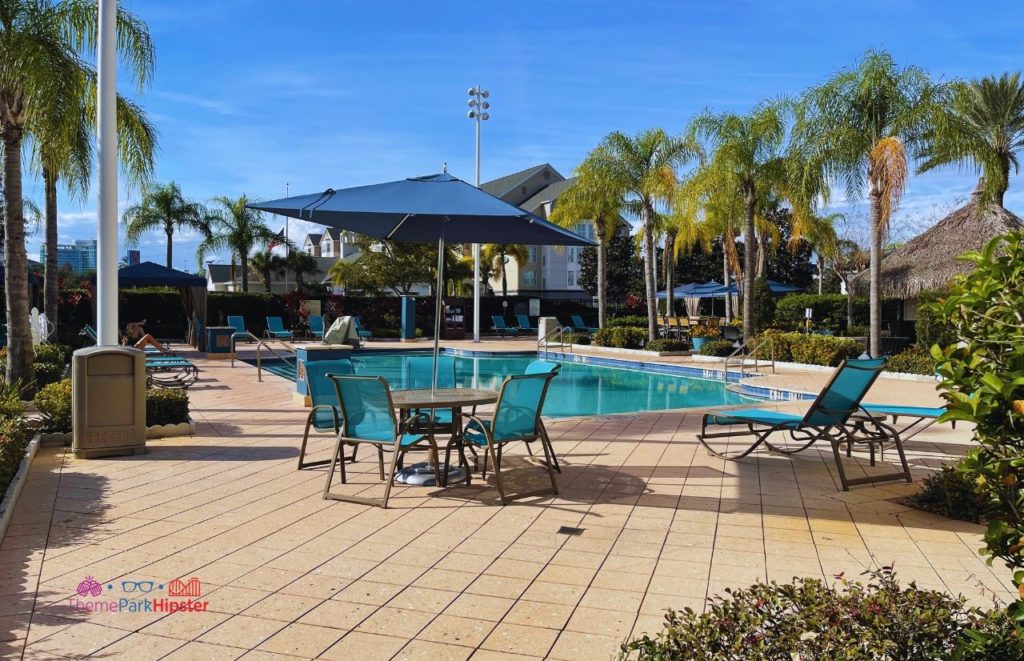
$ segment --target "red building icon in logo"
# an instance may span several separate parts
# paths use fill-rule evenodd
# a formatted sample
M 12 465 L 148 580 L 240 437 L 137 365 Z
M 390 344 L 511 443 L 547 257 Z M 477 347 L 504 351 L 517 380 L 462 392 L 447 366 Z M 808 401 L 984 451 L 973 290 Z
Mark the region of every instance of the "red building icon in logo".
M 186 583 L 179 579 L 175 579 L 170 582 L 168 586 L 168 592 L 170 596 L 181 597 L 197 597 L 201 596 L 201 584 L 198 577 L 192 577 Z

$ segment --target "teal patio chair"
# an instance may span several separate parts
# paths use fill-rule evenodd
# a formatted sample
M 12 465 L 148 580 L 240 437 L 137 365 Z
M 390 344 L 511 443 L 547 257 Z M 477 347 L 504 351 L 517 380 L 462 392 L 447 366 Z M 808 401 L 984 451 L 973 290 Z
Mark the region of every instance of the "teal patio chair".
M 596 333 L 600 328 L 590 327 L 585 324 L 580 314 L 573 314 L 571 317 L 572 324 L 571 326 L 573 330 L 577 332 Z
M 899 479 L 912 480 L 899 433 L 892 427 L 864 411 L 861 400 L 884 368 L 885 358 L 843 361 L 804 415 L 762 409 L 740 409 L 704 414 L 698 439 L 710 453 L 725 459 L 736 460 L 745 457 L 763 444 L 768 450 L 784 454 L 792 454 L 806 449 L 818 441 L 831 443 L 843 490 L 849 490 L 850 486 Z M 903 471 L 853 479 L 847 479 L 839 448 L 845 445 L 849 453 L 853 443 L 869 444 L 872 466 L 875 460 L 875 447 L 891 441 L 896 447 Z M 712 447 L 709 441 L 717 443 L 717 439 L 731 439 L 751 436 L 754 440 L 747 447 L 731 452 Z M 784 446 L 769 439 L 775 434 L 786 433 L 796 446 Z M 745 431 L 735 432 L 731 429 L 724 432 L 709 431 L 709 427 L 736 426 L 746 427 Z
M 528 315 L 524 314 L 516 314 L 516 319 L 519 326 L 519 330 L 522 332 L 537 332 L 537 328 L 532 326 L 529 319 Z
M 494 467 L 494 475 L 500 501 L 504 506 L 511 500 L 538 495 L 558 494 L 558 490 L 553 463 L 541 418 L 542 411 L 549 385 L 555 374 L 550 371 L 544 373 L 516 375 L 506 377 L 501 388 L 492 418 L 484 420 L 472 414 L 462 414 L 467 421 L 462 442 L 457 447 L 461 464 L 466 468 L 466 484 L 470 485 L 470 474 L 463 450 L 464 445 L 477 446 L 485 452 L 483 475 L 485 479 L 488 457 Z M 510 498 L 506 496 L 501 475 L 501 448 L 508 443 L 521 441 L 525 443 L 540 439 L 552 488 L 517 494 Z M 446 466 L 450 459 L 451 443 L 446 448 Z
M 410 433 L 411 429 L 421 416 L 414 415 L 402 421 L 397 420 L 388 382 L 383 377 L 359 376 L 350 376 L 331 374 L 327 376 L 333 384 L 341 415 L 341 429 L 330 464 L 322 498 L 369 505 L 377 505 L 386 508 L 397 469 L 406 451 L 423 443 L 428 443 L 435 457 L 438 449 L 431 433 Z M 380 460 L 380 477 L 386 481 L 382 500 L 337 494 L 330 490 L 333 475 L 336 467 L 340 467 L 341 483 L 347 483 L 342 452 L 344 444 L 356 445 L 365 444 L 376 446 Z M 390 468 L 386 476 L 383 467 L 383 451 L 386 447 L 392 450 Z M 437 485 L 443 484 L 438 467 L 433 465 Z
M 299 362 L 299 377 L 305 383 L 311 406 L 307 419 L 298 458 L 298 470 L 330 464 L 330 459 L 305 462 L 305 456 L 310 430 L 322 433 L 331 433 L 336 436 L 341 430 L 341 416 L 333 386 L 328 378 L 328 374 L 349 375 L 355 374 L 352 362 L 349 358 L 323 361 Z M 356 461 L 356 452 L 354 447 L 350 462 Z
M 557 376 L 561 368 L 561 364 L 556 362 L 545 360 L 534 360 L 529 363 L 524 372 L 526 374 L 550 374 Z M 545 445 L 552 460 L 555 471 L 561 474 L 560 464 L 548 436 L 542 418 L 539 422 L 541 433 L 540 442 Z M 530 456 L 534 455 L 529 441 L 525 445 Z
M 310 334 L 316 339 L 322 341 L 325 333 L 324 322 L 323 316 L 319 315 L 310 315 L 308 318 L 308 325 Z
M 93 344 L 97 344 L 97 334 L 95 328 L 89 324 L 86 324 L 80 332 L 79 334 L 86 337 L 91 340 Z
M 502 315 L 491 315 L 492 325 L 491 331 L 498 334 L 503 338 L 507 333 L 514 336 L 519 334 L 519 329 L 507 325 Z
M 284 328 L 283 322 L 281 316 L 269 316 L 265 318 L 267 327 L 264 334 L 267 338 L 287 340 L 293 339 L 293 332 Z
M 227 325 L 234 328 L 233 340 L 241 339 L 245 339 L 251 342 L 252 338 L 247 330 L 243 315 L 229 315 L 227 318 Z
M 433 374 L 433 355 L 424 356 L 410 356 L 405 359 L 406 374 L 405 385 L 408 389 L 427 389 L 432 388 Z M 437 388 L 455 388 L 457 384 L 456 371 L 456 363 L 453 356 L 441 354 L 438 358 L 438 373 Z M 434 431 L 444 431 L 451 432 L 454 424 L 452 409 L 438 409 L 423 412 L 429 419 L 430 428 Z
M 363 326 L 359 316 L 354 316 L 353 320 L 357 333 L 358 337 L 362 340 L 368 341 L 373 339 L 373 333 L 368 329 Z

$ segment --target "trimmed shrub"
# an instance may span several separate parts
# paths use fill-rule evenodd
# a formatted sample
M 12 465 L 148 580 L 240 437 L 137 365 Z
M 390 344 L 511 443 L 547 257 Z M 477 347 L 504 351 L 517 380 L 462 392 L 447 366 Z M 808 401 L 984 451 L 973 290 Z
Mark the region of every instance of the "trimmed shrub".
M 628 327 L 635 327 L 646 328 L 648 325 L 648 318 L 644 315 L 624 315 L 608 319 L 605 328 Z
M 647 330 L 643 328 L 631 327 L 612 327 L 599 330 L 594 336 L 593 343 L 598 346 L 619 348 L 638 349 L 642 347 L 647 338 Z
M 18 469 L 32 435 L 31 431 L 27 426 L 23 417 L 19 415 L 11 417 L 0 417 L 0 499 L 2 497 Z
M 929 353 L 918 345 L 914 345 L 890 357 L 886 362 L 885 369 L 891 372 L 926 375 L 934 375 L 936 371 L 936 361 Z
M 665 339 L 657 339 L 646 343 L 645 349 L 649 351 L 660 352 L 680 352 L 689 350 L 689 343 L 683 340 Z
M 187 391 L 179 389 L 151 388 L 146 392 L 146 422 L 147 426 L 184 423 L 189 421 L 189 401 Z
M 919 589 L 913 584 L 901 588 L 890 568 L 870 573 L 871 579 L 867 584 L 840 578 L 838 586 L 829 586 L 819 579 L 795 578 L 792 584 L 760 583 L 742 590 L 726 590 L 726 596 L 712 598 L 701 615 L 688 608 L 681 612 L 668 611 L 665 629 L 654 637 L 646 636 L 623 645 L 623 655 L 634 653 L 638 659 L 949 659 L 970 644 L 969 630 L 992 632 L 982 643 L 982 652 L 1005 651 L 1007 655 L 986 658 L 1020 658 L 1024 648 L 1019 639 L 1012 637 L 1012 624 L 1002 611 L 985 612 L 966 606 L 964 599 L 940 591 Z
M 71 431 L 72 425 L 72 383 L 70 379 L 64 379 L 48 385 L 39 390 L 36 394 L 33 401 L 42 416 L 44 431 L 55 433 L 66 433 Z
M 34 360 L 37 366 L 41 363 L 54 365 L 58 365 L 63 369 L 68 363 L 72 349 L 69 345 L 55 344 L 40 344 L 35 347 L 34 352 Z
M 772 331 L 763 332 L 760 336 L 761 340 L 771 339 L 771 347 L 768 342 L 763 342 L 756 352 L 757 359 L 770 359 L 773 346 L 775 361 L 800 363 L 826 366 L 836 366 L 845 358 L 853 358 L 863 353 L 863 347 L 855 340 L 848 338 L 820 335 L 809 335 L 793 332 Z
M 736 349 L 732 342 L 727 340 L 714 340 L 709 342 L 705 342 L 701 347 L 699 353 L 706 356 L 729 357 Z
M 49 363 L 36 363 L 34 366 L 34 376 L 36 388 L 40 388 L 61 380 L 65 377 L 66 366 L 61 364 Z
M 581 345 L 590 345 L 592 341 L 592 338 L 590 334 L 579 332 L 569 332 L 564 334 L 563 338 L 565 342 Z
M 804 327 L 805 319 L 805 308 L 813 309 L 813 320 L 815 327 L 840 332 L 846 328 L 847 314 L 847 297 L 842 294 L 788 294 L 777 301 L 775 309 L 775 322 L 787 330 L 796 330 Z M 853 321 L 855 325 L 866 325 L 868 321 L 868 299 L 864 297 L 853 297 Z
M 956 519 L 980 524 L 983 504 L 976 490 L 976 486 L 972 479 L 956 466 L 944 465 L 940 470 L 927 476 L 922 483 L 921 489 L 907 498 L 906 502 L 914 508 Z
M 691 337 L 716 338 L 720 336 L 721 332 L 719 327 L 711 327 L 699 324 L 692 327 L 690 333 Z

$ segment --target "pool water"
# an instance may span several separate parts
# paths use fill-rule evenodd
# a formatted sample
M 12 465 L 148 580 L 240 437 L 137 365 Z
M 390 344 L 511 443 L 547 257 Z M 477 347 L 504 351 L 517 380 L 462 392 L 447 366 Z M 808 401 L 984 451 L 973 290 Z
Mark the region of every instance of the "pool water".
M 724 382 L 677 375 L 578 363 L 561 363 L 562 367 L 558 376 L 552 381 L 544 408 L 545 417 L 565 417 L 653 411 L 741 404 L 752 400 L 726 389 Z M 457 382 L 459 386 L 498 389 L 506 375 L 523 373 L 532 356 L 518 355 L 497 357 L 455 357 Z M 352 358 L 356 374 L 384 376 L 395 390 L 405 388 L 403 364 L 405 357 L 423 353 L 365 353 Z M 263 368 L 288 379 L 295 380 L 295 368 L 283 362 L 263 361 Z

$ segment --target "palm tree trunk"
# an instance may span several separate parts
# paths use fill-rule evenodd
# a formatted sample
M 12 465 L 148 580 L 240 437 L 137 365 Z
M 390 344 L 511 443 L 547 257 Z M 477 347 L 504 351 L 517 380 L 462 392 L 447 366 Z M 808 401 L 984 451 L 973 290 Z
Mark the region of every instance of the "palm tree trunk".
M 819 296 L 823 294 L 823 282 L 824 272 L 822 266 L 822 262 L 820 254 L 817 259 L 818 281 L 818 294 Z
M 57 191 L 56 178 L 49 169 L 44 167 L 43 172 L 45 195 L 45 250 L 46 256 L 44 268 L 44 310 L 48 321 L 56 326 L 58 319 L 58 298 L 59 294 L 57 249 L 58 235 L 57 202 Z
M 248 293 L 248 256 L 247 252 L 241 252 L 239 256 L 240 260 L 242 290 L 244 293 Z
M 751 181 L 745 187 L 744 256 L 743 279 L 743 336 L 745 344 L 751 340 L 754 332 L 753 324 L 754 284 L 758 250 L 756 246 L 758 242 L 754 235 L 755 188 Z
M 724 248 L 723 244 L 723 282 L 726 287 L 729 285 L 730 279 L 728 255 Z M 724 314 L 727 322 L 731 320 L 732 316 L 732 295 L 727 293 L 725 296 L 725 305 Z
M 598 241 L 597 252 L 597 287 L 598 309 L 598 328 L 605 328 L 606 316 L 607 262 L 607 238 L 602 225 L 598 223 L 596 232 Z
M 664 266 L 665 272 L 666 302 L 666 312 L 668 316 L 674 316 L 674 296 L 673 287 L 674 265 L 674 245 L 676 237 L 676 232 L 667 232 L 665 242 Z
M 166 248 L 166 266 L 169 270 L 173 268 L 173 249 L 172 245 L 173 235 L 173 225 L 166 225 L 165 230 L 167 239 Z
M 647 308 L 649 340 L 656 340 L 656 319 L 657 315 L 655 278 L 656 274 L 656 263 L 653 210 L 645 205 L 643 212 L 642 223 L 644 231 L 644 258 L 645 280 L 645 290 L 647 301 Z
M 851 334 L 854 325 L 853 320 L 853 295 L 850 286 L 850 282 L 846 277 L 840 276 L 844 285 L 846 292 L 846 305 L 847 319 L 846 328 L 847 334 Z
M 3 172 L 4 220 L 5 305 L 6 309 L 8 347 L 6 377 L 8 383 L 22 382 L 27 383 L 32 380 L 33 355 L 29 321 L 29 309 L 27 271 L 27 255 L 25 247 L 25 225 L 23 213 L 22 180 L 21 160 L 22 156 L 22 127 L 5 125 L 2 129 L 4 168 Z
M 882 258 L 881 195 L 881 191 L 869 174 L 870 228 L 870 258 L 869 271 L 870 281 L 869 304 L 869 352 L 874 358 L 881 354 L 880 340 L 881 332 L 881 324 L 880 265 Z
M 757 266 L 757 277 L 766 278 L 767 268 L 767 256 L 768 252 L 767 237 L 763 232 L 758 237 Z

